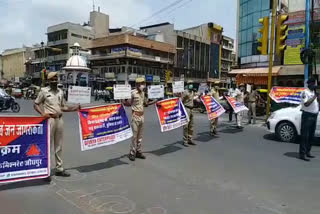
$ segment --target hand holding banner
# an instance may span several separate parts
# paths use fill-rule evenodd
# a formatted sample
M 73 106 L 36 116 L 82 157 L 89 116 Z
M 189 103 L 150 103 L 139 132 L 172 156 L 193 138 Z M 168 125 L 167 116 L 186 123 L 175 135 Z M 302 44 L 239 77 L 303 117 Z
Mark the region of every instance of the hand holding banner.
M 182 103 L 180 99 L 178 98 L 173 98 L 171 99 L 163 100 L 156 103 L 156 108 L 158 115 L 159 120 L 161 129 L 161 132 L 164 132 L 172 130 L 180 127 L 187 124 L 189 120 L 188 116 Z
M 269 95 L 271 99 L 277 103 L 285 103 L 300 104 L 301 102 L 301 94 L 305 89 L 306 88 L 288 87 L 273 87 Z
M 82 109 L 79 111 L 80 123 L 80 128 L 81 150 L 83 151 L 101 147 L 114 144 L 132 137 L 132 131 L 130 127 L 128 119 L 124 107 L 120 104 L 113 104 L 104 106 L 87 108 L 88 109 Z
M 205 96 L 201 96 L 201 100 L 205 106 L 207 111 L 208 117 L 209 120 L 213 120 L 213 119 L 217 118 L 225 112 L 225 110 L 220 104 L 220 103 L 215 100 L 212 96 L 206 95 Z
M 229 103 L 233 109 L 235 113 L 238 113 L 242 111 L 248 111 L 249 109 L 242 103 L 237 101 L 235 98 L 226 96 L 226 98 Z

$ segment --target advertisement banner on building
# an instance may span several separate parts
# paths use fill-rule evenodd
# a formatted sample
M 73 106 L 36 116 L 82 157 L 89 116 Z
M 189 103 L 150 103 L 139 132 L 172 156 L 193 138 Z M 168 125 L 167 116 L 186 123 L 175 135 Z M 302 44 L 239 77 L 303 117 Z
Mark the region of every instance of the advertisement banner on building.
M 71 86 L 69 86 L 68 91 L 68 102 L 73 103 L 87 104 L 91 102 L 91 88 L 89 87 Z
M 225 110 L 220 104 L 220 103 L 215 100 L 212 96 L 206 95 L 205 96 L 201 96 L 201 100 L 205 106 L 207 111 L 208 117 L 209 120 L 213 120 L 213 119 L 217 118 L 225 112 Z
M 306 88 L 290 87 L 273 87 L 269 95 L 271 99 L 277 103 L 283 103 L 300 104 L 301 102 L 301 94 L 305 89 Z
M 93 107 L 82 109 L 79 112 L 80 136 L 81 150 L 84 151 L 93 149 L 114 144 L 132 137 L 132 132 L 124 107 L 120 104 L 113 104 L 111 105 Z
M 0 183 L 3 183 L 35 179 L 45 178 L 50 175 L 50 134 L 48 120 L 41 117 L 1 117 L 0 134 Z
M 164 96 L 164 86 L 162 85 L 150 85 L 152 86 L 148 86 L 148 98 L 151 99 L 156 99 L 163 98 Z
M 238 113 L 242 111 L 247 111 L 249 110 L 243 103 L 239 102 L 234 98 L 226 96 L 226 98 L 229 103 L 233 109 L 235 113 Z
M 173 94 L 174 93 L 179 93 L 184 92 L 184 81 L 176 81 L 172 83 Z
M 114 85 L 113 89 L 114 91 L 114 99 L 116 100 L 127 99 L 131 99 L 131 85 L 127 84 L 129 85 Z
M 163 100 L 156 103 L 156 109 L 158 116 L 160 124 L 161 130 L 161 132 L 164 132 L 172 130 L 178 128 L 187 124 L 189 120 L 189 119 L 184 106 L 179 98 L 173 98 L 171 99 Z
M 304 46 L 305 40 L 305 27 L 304 23 L 299 25 L 288 25 L 288 29 L 286 33 L 287 37 L 285 44 L 287 45 L 284 55 L 284 64 L 287 65 L 296 65 L 303 64 L 300 58 L 300 54 L 301 50 Z

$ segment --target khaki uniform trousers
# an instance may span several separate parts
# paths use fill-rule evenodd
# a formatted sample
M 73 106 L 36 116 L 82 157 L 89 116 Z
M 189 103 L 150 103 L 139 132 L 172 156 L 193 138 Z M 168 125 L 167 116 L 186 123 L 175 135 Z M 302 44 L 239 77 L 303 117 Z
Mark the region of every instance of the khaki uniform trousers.
M 216 118 L 210 121 L 210 132 L 213 133 L 216 131 L 218 123 L 218 118 Z
M 253 116 L 253 124 L 257 123 L 256 122 L 256 103 L 254 102 L 249 102 L 248 105 L 249 105 L 248 108 L 249 106 L 248 118 L 248 122 L 251 123 L 251 120 Z
M 184 126 L 183 129 L 183 135 L 184 135 L 183 139 L 185 144 L 189 143 L 187 142 L 192 142 L 193 134 L 193 114 L 192 109 L 186 107 L 185 109 L 189 117 L 189 123 Z
M 51 118 L 49 119 L 50 129 L 50 146 L 54 148 L 55 159 L 56 169 L 57 171 L 61 172 L 65 169 L 63 169 L 62 152 L 63 139 L 64 127 L 63 129 L 64 123 L 62 117 L 58 118 L 55 118 L 57 119 Z
M 144 125 L 144 116 L 142 116 L 132 115 L 132 118 L 131 125 L 133 133 L 132 142 L 130 146 L 130 154 L 131 154 L 135 155 L 137 152 L 141 153 L 142 151 L 141 149 L 142 145 L 142 141 Z

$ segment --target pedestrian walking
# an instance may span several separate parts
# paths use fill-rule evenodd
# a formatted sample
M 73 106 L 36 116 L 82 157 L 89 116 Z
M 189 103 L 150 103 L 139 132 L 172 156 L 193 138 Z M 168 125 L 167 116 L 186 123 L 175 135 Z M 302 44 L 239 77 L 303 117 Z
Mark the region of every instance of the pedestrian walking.
M 218 117 L 216 118 L 211 120 L 210 123 L 210 134 L 211 136 L 218 135 L 217 130 L 218 121 Z M 218 102 L 220 101 L 219 92 L 219 87 L 216 83 L 209 93 L 210 97 L 211 96 Z
M 182 101 L 185 107 L 187 113 L 189 117 L 189 122 L 183 128 L 183 145 L 186 147 L 188 147 L 188 145 L 196 145 L 193 140 L 193 121 L 194 123 L 193 115 L 194 101 L 197 97 L 194 92 L 193 89 L 194 89 L 193 85 L 191 81 L 189 81 L 186 89 L 182 96 Z
M 146 159 L 145 155 L 143 154 L 142 153 L 142 141 L 143 137 L 144 119 L 144 106 L 148 106 L 153 104 L 156 103 L 156 99 L 155 101 L 148 102 L 148 100 L 145 95 L 146 82 L 145 79 L 142 77 L 136 79 L 136 87 L 137 88 L 132 91 L 132 97 L 130 101 L 126 101 L 122 103 L 126 106 L 131 106 L 132 110 L 132 118 L 131 125 L 133 133 L 132 141 L 131 144 L 130 148 L 130 152 L 128 156 L 131 161 L 135 161 L 136 158 L 142 159 Z
M 319 109 L 318 96 L 315 91 L 316 85 L 316 80 L 312 78 L 307 81 L 308 87 L 308 88 L 304 90 L 301 94 L 301 109 L 302 113 L 301 124 L 301 138 L 299 152 L 299 158 L 302 160 L 306 161 L 310 161 L 311 160 L 307 158 L 313 158 L 315 157 L 311 154 L 312 142 L 314 135 L 316 127 L 317 120 Z
M 63 125 L 62 112 L 68 112 L 77 111 L 80 109 L 80 105 L 72 107 L 66 106 L 65 101 L 62 90 L 58 88 L 58 76 L 57 72 L 50 72 L 47 77 L 49 83 L 49 87 L 42 88 L 38 96 L 35 101 L 34 109 L 45 118 L 49 118 L 50 132 L 50 141 L 51 146 L 54 146 L 56 169 L 55 175 L 58 176 L 69 177 L 70 175 L 63 167 L 62 153 L 64 128 Z M 51 177 L 49 177 L 47 181 L 51 181 Z
M 230 97 L 235 97 L 237 94 L 237 90 L 239 89 L 237 89 L 235 84 L 233 84 L 231 88 L 228 90 L 228 94 L 226 94 Z M 234 111 L 231 105 L 228 103 L 230 111 L 229 109 L 229 122 L 232 122 L 233 115 Z
M 248 100 L 248 109 L 249 107 L 248 116 L 248 124 L 251 124 L 251 120 L 253 119 L 253 124 L 256 124 L 256 106 L 257 102 L 260 98 L 259 99 L 259 94 L 258 94 L 256 86 L 253 86 L 253 88 L 252 92 L 251 92 L 246 95 Z

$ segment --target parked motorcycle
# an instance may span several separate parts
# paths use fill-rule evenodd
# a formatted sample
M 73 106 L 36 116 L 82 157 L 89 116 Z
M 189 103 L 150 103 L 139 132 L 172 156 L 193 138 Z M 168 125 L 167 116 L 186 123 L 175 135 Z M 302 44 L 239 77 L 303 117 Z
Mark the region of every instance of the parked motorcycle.
M 0 103 L 0 112 L 4 110 L 12 109 L 11 110 L 13 111 L 11 112 L 18 113 L 20 110 L 20 106 L 16 101 L 14 97 L 10 96 L 6 96 L 4 101 Z

